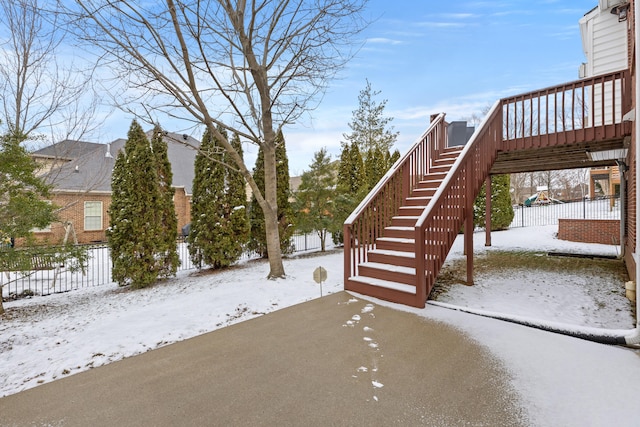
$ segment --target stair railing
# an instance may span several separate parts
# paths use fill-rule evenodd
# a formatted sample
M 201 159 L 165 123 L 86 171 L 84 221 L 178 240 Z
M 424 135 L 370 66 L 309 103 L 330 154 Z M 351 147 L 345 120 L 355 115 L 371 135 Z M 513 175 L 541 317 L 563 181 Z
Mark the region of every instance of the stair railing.
M 412 146 L 407 153 L 397 161 L 362 201 L 344 223 L 344 284 L 348 282 L 349 277 L 357 275 L 359 264 L 367 261 L 369 251 L 374 248 L 376 237 L 380 237 L 385 227 L 390 225 L 392 217 L 397 215 L 405 199 L 410 196 L 417 184 L 428 172 L 433 162 L 446 149 L 446 124 L 444 120 L 445 114 L 441 113 L 432 118 L 431 124 L 423 134 Z
M 473 203 L 496 157 L 497 151 L 502 140 L 503 127 L 502 120 L 502 103 L 497 101 L 465 146 L 431 200 L 415 225 L 416 295 L 416 307 L 423 307 L 446 257 L 463 224 L 466 215 L 473 215 Z

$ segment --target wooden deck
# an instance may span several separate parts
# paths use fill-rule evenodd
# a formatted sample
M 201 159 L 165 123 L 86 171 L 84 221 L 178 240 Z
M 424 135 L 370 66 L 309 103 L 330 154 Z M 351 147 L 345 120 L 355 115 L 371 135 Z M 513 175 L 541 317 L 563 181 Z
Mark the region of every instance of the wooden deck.
M 461 151 L 447 148 L 445 114 L 434 116 L 430 126 L 420 139 L 390 170 L 344 223 L 344 277 L 345 289 L 417 307 L 423 307 L 449 251 L 461 228 L 473 230 L 473 203 L 482 185 L 491 174 L 498 174 L 613 165 L 615 158 L 595 162 L 589 153 L 628 147 L 632 124 L 624 120 L 631 107 L 631 85 L 628 71 L 622 71 L 539 90 L 497 101 L 481 125 Z M 473 248 L 472 233 L 465 233 L 468 283 L 473 283 Z

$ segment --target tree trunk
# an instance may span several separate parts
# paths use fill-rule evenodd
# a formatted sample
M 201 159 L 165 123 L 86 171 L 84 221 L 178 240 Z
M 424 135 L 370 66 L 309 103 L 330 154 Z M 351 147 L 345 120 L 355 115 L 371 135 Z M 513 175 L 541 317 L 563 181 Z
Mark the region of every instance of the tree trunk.
M 269 260 L 270 270 L 268 277 L 269 279 L 286 277 L 283 265 L 278 224 L 277 189 L 276 166 L 276 154 L 275 145 L 266 143 L 263 150 L 264 154 L 265 194 L 266 210 L 263 206 L 263 211 L 265 219 L 265 227 L 267 247 L 267 253 Z M 272 137 L 271 142 L 276 138 Z

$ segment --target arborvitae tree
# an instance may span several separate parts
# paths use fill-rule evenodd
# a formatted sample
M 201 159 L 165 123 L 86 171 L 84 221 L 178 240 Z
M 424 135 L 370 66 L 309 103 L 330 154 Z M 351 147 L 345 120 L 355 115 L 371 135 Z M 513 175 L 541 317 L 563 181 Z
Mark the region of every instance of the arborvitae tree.
M 281 130 L 276 137 L 276 159 L 277 165 L 276 169 L 277 177 L 277 191 L 278 219 L 281 248 L 282 254 L 287 254 L 293 251 L 292 237 L 295 231 L 294 216 L 294 212 L 290 201 L 291 195 L 289 166 L 284 137 Z
M 385 155 L 379 148 L 375 148 L 372 152 L 368 154 L 364 163 L 367 187 L 368 191 L 372 189 L 384 175 L 388 169 L 385 159 Z
M 158 184 L 158 171 L 150 143 L 140 125 L 134 119 L 128 133 L 128 137 L 123 150 L 117 156 L 112 177 L 112 200 L 109 211 L 111 222 L 107 233 L 111 249 L 112 269 L 113 279 L 121 286 L 130 285 L 135 288 L 146 287 L 156 281 L 162 269 L 157 262 L 160 244 L 159 237 L 162 232 L 159 200 L 161 196 Z
M 386 165 L 386 169 L 389 170 L 396 162 L 401 156 L 400 152 L 397 149 L 392 153 L 387 152 L 385 156 Z
M 351 144 L 343 143 L 343 148 L 339 164 L 334 204 L 334 220 L 329 230 L 332 234 L 332 239 L 335 244 L 339 244 L 343 243 L 343 223 L 364 197 L 367 191 L 367 186 L 363 160 L 357 144 L 353 141 Z
M 310 166 L 310 170 L 304 173 L 301 178 L 301 183 L 295 196 L 296 223 L 299 230 L 306 233 L 315 231 L 321 239 L 321 251 L 325 252 L 325 242 L 326 236 L 334 221 L 334 204 L 336 179 L 333 167 L 325 148 L 314 154 L 314 161 Z
M 195 173 L 193 185 L 191 230 L 187 239 L 192 260 L 200 267 L 207 265 L 213 268 L 221 268 L 226 267 L 237 261 L 242 254 L 249 232 L 249 226 L 246 210 L 246 193 L 242 175 L 232 167 L 228 154 L 207 130 L 203 137 L 200 151 L 195 159 Z M 232 142 L 235 150 L 242 155 L 242 149 L 238 135 L 234 135 Z M 226 131 L 221 127 L 217 129 L 226 137 Z
M 494 231 L 507 229 L 510 225 L 514 217 L 514 210 L 511 202 L 510 187 L 510 176 L 506 174 L 504 175 L 496 175 L 492 176 L 491 187 L 491 230 Z M 477 198 L 474 203 L 474 222 L 477 227 L 485 227 L 485 219 L 486 195 L 485 186 L 483 185 Z
M 157 169 L 158 183 L 160 197 L 158 201 L 160 218 L 160 225 L 162 230 L 159 236 L 158 247 L 160 271 L 159 273 L 160 277 L 167 277 L 175 275 L 180 262 L 179 256 L 177 252 L 177 218 L 175 210 L 174 198 L 175 190 L 172 186 L 172 182 L 173 176 L 170 162 L 168 156 L 168 148 L 165 139 L 163 138 L 164 134 L 160 126 L 156 125 L 153 130 L 151 142 L 151 148 L 154 155 Z
M 203 136 L 200 148 L 194 163 L 195 172 L 194 174 L 191 215 L 191 228 L 187 239 L 192 260 L 200 268 L 204 265 L 208 265 L 214 268 L 220 267 L 220 248 L 225 242 L 220 242 L 225 224 L 221 223 L 224 216 L 225 195 L 224 190 L 224 171 L 222 150 L 207 129 Z
M 244 178 L 240 172 L 227 166 L 226 171 L 226 200 L 225 205 L 227 210 L 226 214 L 228 219 L 230 234 L 232 238 L 226 251 L 226 257 L 228 261 L 235 262 L 242 254 L 249 237 L 250 229 L 247 206 L 247 196 Z M 234 134 L 231 143 L 240 156 L 243 157 L 243 152 L 240 139 L 238 135 Z M 228 153 L 225 151 L 224 160 L 226 165 L 234 165 Z
M 366 177 L 363 160 L 358 147 L 356 143 L 347 144 L 345 143 L 341 154 L 340 163 L 338 171 L 337 190 L 341 193 L 348 193 L 354 195 L 360 193 L 361 188 L 365 185 Z
M 276 158 L 277 190 L 278 220 L 281 249 L 282 253 L 290 253 L 292 250 L 291 237 L 294 231 L 292 220 L 294 215 L 289 199 L 290 192 L 288 160 L 286 152 L 285 141 L 281 130 L 276 137 Z M 264 221 L 264 215 L 254 196 L 252 196 L 250 212 L 251 232 L 249 247 L 263 257 L 267 256 L 266 245 L 266 235 Z M 262 149 L 259 149 L 256 164 L 253 171 L 254 180 L 259 188 L 264 192 L 264 155 Z

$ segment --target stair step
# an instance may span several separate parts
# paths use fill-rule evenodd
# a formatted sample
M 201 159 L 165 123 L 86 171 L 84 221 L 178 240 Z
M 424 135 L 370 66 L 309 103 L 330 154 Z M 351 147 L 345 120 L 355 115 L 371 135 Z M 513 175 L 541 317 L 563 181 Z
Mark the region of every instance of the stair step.
M 430 171 L 430 173 L 444 173 L 446 174 L 451 168 L 451 166 L 449 165 L 434 165 L 429 169 Z
M 374 262 L 397 265 L 406 267 L 415 268 L 415 254 L 412 252 L 406 252 L 390 250 L 374 249 L 368 252 L 368 259 L 370 262 Z
M 415 268 L 403 266 L 399 266 L 390 264 L 374 262 L 369 261 L 360 264 L 360 268 L 364 267 L 372 269 L 379 270 L 387 272 L 398 273 L 415 276 Z
M 431 199 L 431 197 L 415 197 L 411 196 L 413 197 L 406 197 L 405 202 L 406 206 L 422 206 L 426 207 Z
M 426 176 L 421 180 L 416 183 L 416 188 L 432 188 L 436 187 L 436 188 L 441 184 L 444 179 L 444 177 L 441 178 L 437 177 Z
M 415 286 L 406 284 L 400 283 L 379 279 L 369 277 L 357 276 L 352 276 L 348 279 L 351 281 L 358 282 L 366 285 L 384 288 L 407 293 L 414 295 L 416 294 L 416 290 Z
M 416 279 L 416 270 L 413 266 L 390 264 L 381 262 L 377 262 L 369 260 L 369 261 L 363 263 L 358 266 L 359 276 L 374 277 L 377 279 L 388 280 L 393 282 L 404 283 L 410 285 L 415 283 Z
M 392 217 L 392 223 L 391 221 L 392 226 L 405 227 L 410 227 L 414 228 L 419 216 L 415 215 L 413 215 L 399 216 L 401 215 Z
M 448 151 L 440 154 L 439 157 L 441 159 L 446 158 L 455 160 L 460 154 L 462 150 L 456 150 L 454 151 Z
M 457 156 L 453 157 L 444 157 L 444 155 L 439 158 L 432 161 L 434 167 L 435 166 L 452 166 L 455 162 L 457 158 Z
M 431 197 L 436 193 L 438 186 L 435 186 L 431 187 L 418 187 L 414 189 L 412 193 L 412 197 Z
M 415 233 L 415 227 L 409 226 L 389 226 L 385 227 L 383 235 L 386 237 L 407 238 L 411 238 Z
M 435 172 L 431 171 L 431 172 L 424 175 L 422 180 L 428 181 L 431 180 L 442 180 L 446 177 L 447 173 L 448 172 Z
M 405 238 L 385 237 L 381 237 L 376 240 L 376 248 L 383 250 L 391 250 L 396 251 L 413 253 L 415 250 L 415 239 Z
M 401 206 L 399 209 L 399 214 L 401 214 L 397 216 L 403 216 L 412 217 L 412 216 L 419 217 L 423 212 L 425 208 L 426 210 L 426 206 L 422 205 L 424 206 Z

